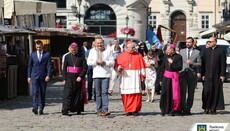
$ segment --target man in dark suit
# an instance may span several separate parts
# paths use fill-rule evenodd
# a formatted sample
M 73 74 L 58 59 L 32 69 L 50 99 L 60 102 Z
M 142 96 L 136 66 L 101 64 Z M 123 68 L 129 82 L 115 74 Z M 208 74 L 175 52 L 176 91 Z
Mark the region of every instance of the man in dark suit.
M 180 73 L 180 77 L 181 95 L 181 110 L 184 115 L 191 115 L 191 109 L 193 104 L 194 96 L 194 92 L 196 87 L 197 81 L 197 70 L 201 65 L 201 60 L 200 51 L 193 48 L 194 40 L 192 37 L 188 37 L 186 40 L 186 47 L 188 48 L 181 49 L 180 52 L 179 52 L 183 59 L 183 68 L 181 72 Z M 187 100 L 186 98 L 186 92 L 188 92 Z
M 28 64 L 28 83 L 32 83 L 33 101 L 33 107 L 32 111 L 34 114 L 38 114 L 38 112 L 41 116 L 43 113 L 44 115 L 43 110 L 45 106 L 45 99 L 46 85 L 47 83 L 50 79 L 52 74 L 51 63 L 51 58 L 50 53 L 43 50 L 43 45 L 42 41 L 38 40 L 37 42 L 36 40 L 36 49 L 37 51 L 31 53 Z M 40 95 L 40 102 L 39 100 L 39 96 L 37 95 Z M 39 113 L 38 110 L 38 105 L 39 107 Z

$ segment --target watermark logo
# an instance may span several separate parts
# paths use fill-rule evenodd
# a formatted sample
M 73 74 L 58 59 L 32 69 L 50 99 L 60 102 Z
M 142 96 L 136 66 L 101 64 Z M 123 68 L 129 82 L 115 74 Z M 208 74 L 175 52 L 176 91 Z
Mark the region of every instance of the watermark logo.
M 229 123 L 195 123 L 190 130 L 191 131 L 224 131 L 228 130 L 230 131 L 230 127 Z
M 207 125 L 197 125 L 197 131 L 207 131 Z

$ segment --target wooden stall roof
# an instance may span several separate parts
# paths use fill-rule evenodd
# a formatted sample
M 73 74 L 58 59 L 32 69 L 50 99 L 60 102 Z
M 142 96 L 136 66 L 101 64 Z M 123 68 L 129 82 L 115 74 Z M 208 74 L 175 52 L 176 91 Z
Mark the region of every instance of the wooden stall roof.
M 25 28 L 19 28 L 15 26 L 4 25 L 0 25 L 0 34 L 3 35 L 18 35 L 23 34 L 21 35 L 26 34 L 36 34 L 36 32 L 24 29 Z
M 39 27 L 32 27 L 18 26 L 4 25 L 0 25 L 0 35 L 11 35 L 30 34 L 38 36 L 63 36 L 80 37 L 93 37 L 98 34 L 93 33 L 83 32 L 79 30 L 77 31 L 72 29 L 58 28 Z
M 97 34 L 93 33 L 89 33 L 80 31 L 76 31 L 72 29 L 58 28 L 50 28 L 44 27 L 40 27 L 38 28 L 34 28 L 34 31 L 37 32 L 38 37 L 39 36 L 53 36 L 57 35 L 62 36 L 66 36 L 81 37 L 93 37 Z

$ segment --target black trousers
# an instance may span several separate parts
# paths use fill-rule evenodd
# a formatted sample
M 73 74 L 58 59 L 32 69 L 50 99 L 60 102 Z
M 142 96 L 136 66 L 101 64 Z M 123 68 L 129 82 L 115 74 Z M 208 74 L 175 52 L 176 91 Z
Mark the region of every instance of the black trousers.
M 194 94 L 197 83 L 197 78 L 196 73 L 194 73 L 191 71 L 185 72 L 187 71 L 182 71 L 180 74 L 180 84 L 181 100 L 181 110 L 184 112 L 188 112 L 189 110 L 189 113 L 193 105 L 194 98 Z
M 160 81 L 160 79 L 161 67 L 159 67 L 156 69 L 157 75 L 155 83 L 155 92 L 159 94 L 161 90 L 162 86 L 161 88 Z
M 88 100 L 92 100 L 92 96 L 94 95 L 95 97 L 95 89 L 93 92 L 93 77 L 92 79 L 93 73 L 93 69 L 89 69 L 91 70 L 88 70 L 87 75 L 87 81 L 88 79 L 87 85 L 88 99 Z
M 145 82 L 146 81 L 141 81 L 141 89 L 144 90 L 145 90 L 146 87 Z

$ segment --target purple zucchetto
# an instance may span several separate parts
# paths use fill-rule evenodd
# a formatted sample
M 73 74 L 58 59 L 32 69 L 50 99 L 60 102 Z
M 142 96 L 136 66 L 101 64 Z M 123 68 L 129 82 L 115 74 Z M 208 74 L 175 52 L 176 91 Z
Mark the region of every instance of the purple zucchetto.
M 171 46 L 169 47 L 175 49 L 176 48 L 174 44 L 170 44 L 169 46 Z
M 74 42 L 70 44 L 70 47 L 74 47 L 73 48 L 78 46 L 79 45 L 75 42 Z

